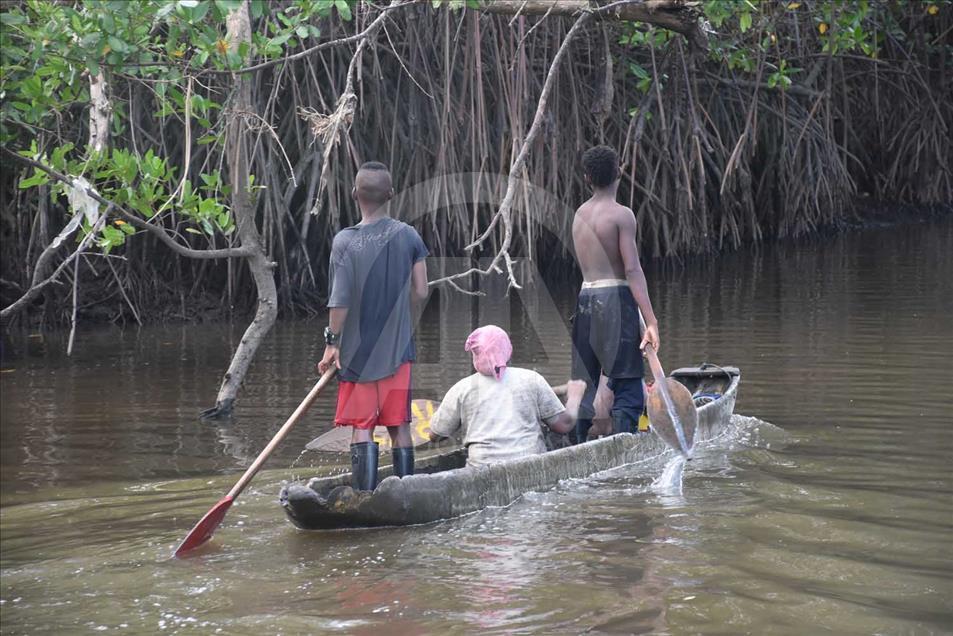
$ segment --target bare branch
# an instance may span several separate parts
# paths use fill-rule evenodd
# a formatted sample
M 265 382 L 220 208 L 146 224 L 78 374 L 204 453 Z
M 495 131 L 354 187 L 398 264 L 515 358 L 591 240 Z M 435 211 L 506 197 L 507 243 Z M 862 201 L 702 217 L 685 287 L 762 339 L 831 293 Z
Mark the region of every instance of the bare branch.
M 515 160 L 511 166 L 507 182 L 507 187 L 501 205 L 486 229 L 478 238 L 465 248 L 471 251 L 481 246 L 500 222 L 503 227 L 503 240 L 495 256 L 485 269 L 473 268 L 464 272 L 445 277 L 446 283 L 468 276 L 472 273 L 487 275 L 494 271 L 498 271 L 501 260 L 505 264 L 510 286 L 520 289 L 513 270 L 514 261 L 509 253 L 513 231 L 511 214 L 519 177 L 525 166 L 529 151 L 540 134 L 549 99 L 554 86 L 558 69 L 574 37 L 579 33 L 592 17 L 592 13 L 587 12 L 582 14 L 573 25 L 562 42 L 550 66 L 540 95 L 532 124 Z
M 338 143 L 341 137 L 349 131 L 357 103 L 357 97 L 354 91 L 355 76 L 360 65 L 364 51 L 368 43 L 382 26 L 387 15 L 383 12 L 360 34 L 360 41 L 350 61 L 345 86 L 337 102 L 334 112 L 328 115 L 324 115 L 312 109 L 299 108 L 298 114 L 308 122 L 315 137 L 321 140 L 324 146 L 322 169 L 317 194 L 315 198 L 315 211 L 327 186 L 329 172 L 327 166 L 331 153 Z M 401 5 L 401 0 L 392 0 L 391 5 L 387 8 L 391 9 Z
M 485 292 L 464 289 L 454 281 L 455 280 L 474 273 L 482 274 L 483 272 L 477 268 L 472 268 L 465 272 L 451 275 L 432 280 L 428 282 L 428 286 L 433 287 L 442 284 L 446 284 L 455 290 L 466 295 L 477 296 L 485 296 Z
M 114 206 L 110 203 L 106 210 L 97 223 L 81 241 L 78 247 L 65 259 L 60 264 L 49 277 L 37 283 L 35 276 L 30 288 L 17 300 L 10 305 L 0 310 L 0 321 L 5 322 L 18 313 L 37 297 L 42 290 L 50 284 L 56 281 L 65 270 L 87 247 L 107 218 L 109 210 Z

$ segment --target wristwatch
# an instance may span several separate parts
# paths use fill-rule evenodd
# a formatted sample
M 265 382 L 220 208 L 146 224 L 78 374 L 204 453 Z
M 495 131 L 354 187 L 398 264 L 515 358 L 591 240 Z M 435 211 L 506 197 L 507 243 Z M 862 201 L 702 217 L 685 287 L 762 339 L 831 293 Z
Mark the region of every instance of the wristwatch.
M 324 336 L 325 342 L 327 346 L 338 346 L 340 338 L 340 334 L 336 334 L 331 330 L 330 326 L 326 326 L 324 330 Z

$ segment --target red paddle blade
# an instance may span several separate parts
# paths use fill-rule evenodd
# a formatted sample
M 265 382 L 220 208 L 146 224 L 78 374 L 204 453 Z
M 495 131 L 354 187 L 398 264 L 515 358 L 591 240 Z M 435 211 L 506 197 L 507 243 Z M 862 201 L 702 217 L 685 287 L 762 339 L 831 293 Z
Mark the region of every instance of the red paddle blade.
M 178 557 L 198 547 L 208 541 L 222 521 L 234 501 L 233 497 L 227 496 L 222 499 L 206 513 L 192 529 L 173 554 Z

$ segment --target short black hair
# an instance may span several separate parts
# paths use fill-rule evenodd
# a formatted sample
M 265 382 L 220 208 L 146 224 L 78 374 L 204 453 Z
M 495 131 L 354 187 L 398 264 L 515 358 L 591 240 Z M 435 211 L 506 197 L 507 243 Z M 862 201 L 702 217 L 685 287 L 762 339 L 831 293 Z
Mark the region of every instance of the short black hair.
M 383 204 L 392 197 L 392 178 L 386 165 L 376 161 L 362 163 L 355 179 L 355 188 L 360 198 L 368 203 Z
M 584 154 L 582 159 L 585 175 L 588 176 L 593 186 L 601 188 L 611 185 L 619 176 L 619 158 L 615 150 L 605 145 L 589 148 Z

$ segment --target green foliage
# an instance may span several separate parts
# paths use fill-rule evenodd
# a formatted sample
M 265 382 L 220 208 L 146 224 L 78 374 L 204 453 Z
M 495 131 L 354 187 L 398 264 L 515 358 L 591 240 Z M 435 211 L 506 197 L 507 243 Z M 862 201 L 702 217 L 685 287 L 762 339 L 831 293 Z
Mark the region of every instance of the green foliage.
M 125 87 L 140 83 L 148 88 L 155 118 L 178 126 L 187 119 L 194 142 L 215 152 L 222 135 L 229 76 L 208 76 L 209 71 L 233 70 L 258 61 L 281 58 L 297 46 L 311 46 L 321 36 L 320 21 L 336 14 L 343 20 L 351 20 L 356 0 L 292 0 L 279 5 L 263 0 L 250 0 L 249 8 L 253 24 L 252 46 L 231 47 L 227 39 L 226 16 L 243 5 L 242 0 L 85 0 L 70 3 L 28 0 L 0 5 L 0 143 L 15 148 L 31 144 L 23 153 L 71 176 L 85 176 L 104 197 L 148 219 L 170 208 L 196 225 L 186 230 L 209 236 L 217 232 L 227 235 L 235 230 L 231 214 L 221 200 L 230 193 L 217 170 L 199 175 L 200 186 L 178 179 L 158 148 L 132 149 L 115 148 L 105 153 L 93 153 L 84 148 L 84 115 L 90 104 L 89 78 L 102 74 L 109 88 L 113 134 L 120 135 L 130 123 Z M 127 223 L 118 222 L 103 229 L 98 244 L 107 251 L 123 244 L 126 237 L 136 231 Z M 25 189 L 52 183 L 46 174 L 39 171 L 21 180 L 18 187 Z M 58 198 L 68 187 L 60 184 L 51 189 Z
M 196 192 L 191 182 L 177 180 L 174 168 L 150 149 L 140 156 L 116 147 L 107 153 L 95 153 L 85 158 L 76 156 L 73 145 L 68 143 L 53 150 L 48 157 L 39 153 L 35 144 L 19 154 L 33 158 L 61 173 L 73 176 L 82 176 L 95 185 L 97 192 L 106 199 L 148 220 L 174 206 L 175 212 L 189 219 L 199 228 L 187 227 L 186 232 L 210 236 L 218 232 L 228 237 L 236 228 L 229 208 L 221 202 L 221 195 L 228 196 L 229 188 L 223 185 L 221 176 L 218 170 L 198 175 L 203 185 Z M 97 244 L 106 251 L 124 244 L 126 236 L 134 234 L 137 230 L 125 221 L 118 219 L 111 225 L 104 226 Z M 54 200 L 67 194 L 69 186 L 61 182 L 53 182 L 46 172 L 36 169 L 34 176 L 20 181 L 19 188 L 28 188 L 52 183 L 51 192 Z
M 907 37 L 898 24 L 899 16 L 910 10 L 908 5 L 867 0 L 834 0 L 821 2 L 812 0 L 703 0 L 702 5 L 703 13 L 713 32 L 709 40 L 711 59 L 737 73 L 754 74 L 763 61 L 764 67 L 764 80 L 769 87 L 784 89 L 792 86 L 803 71 L 793 60 L 819 53 L 864 55 L 873 58 L 877 57 L 886 37 L 902 43 Z M 638 23 L 628 24 L 619 43 L 638 49 L 651 45 L 658 47 L 666 41 L 658 33 L 671 37 L 671 33 Z M 924 20 L 935 17 L 944 9 L 953 9 L 952 0 L 936 0 L 922 4 Z M 636 77 L 639 89 L 645 86 L 645 76 L 639 64 L 630 64 L 629 68 Z
M 431 0 L 432 7 L 436 9 L 445 6 L 454 11 L 458 11 L 465 8 L 472 9 L 479 9 L 481 5 L 481 0 Z
M 772 88 L 779 87 L 783 89 L 792 86 L 792 76 L 802 69 L 788 66 L 787 60 L 782 59 L 776 71 L 770 73 L 767 77 L 767 85 Z
M 623 26 L 622 34 L 619 39 L 620 44 L 637 49 L 643 49 L 649 47 L 658 49 L 668 43 L 674 36 L 672 32 L 639 22 L 625 22 Z M 628 65 L 628 70 L 636 79 L 636 88 L 643 93 L 647 92 L 651 87 L 653 78 L 650 69 L 637 62 L 631 61 Z M 660 80 L 662 86 L 667 78 L 664 76 Z
M 730 70 L 752 73 L 756 71 L 759 59 L 764 59 L 769 71 L 766 75 L 768 84 L 773 87 L 785 88 L 791 85 L 793 77 L 802 70 L 790 64 L 790 56 L 802 56 L 807 52 L 839 54 L 850 53 L 876 57 L 883 40 L 884 28 L 900 41 L 905 36 L 897 27 L 896 14 L 907 9 L 896 4 L 864 0 L 843 0 L 819 2 L 804 0 L 778 1 L 772 0 L 704 0 L 703 12 L 715 32 L 710 41 L 712 59 L 727 65 Z M 940 3 L 949 4 L 949 0 L 939 0 L 931 6 Z
M 156 113 L 159 118 L 184 115 L 187 76 L 206 71 L 241 68 L 247 59 L 283 57 L 289 49 L 321 36 L 317 22 L 335 12 L 348 21 L 357 0 L 295 0 L 277 9 L 263 0 L 250 1 L 252 19 L 257 21 L 251 51 L 246 45 L 234 52 L 225 38 L 227 13 L 241 6 L 241 0 L 87 0 L 71 4 L 32 0 L 16 4 L 4 4 L 0 13 L 2 58 L 0 81 L 0 141 L 6 144 L 16 136 L 21 127 L 52 127 L 74 105 L 86 105 L 89 99 L 88 78 L 105 70 L 107 82 L 121 78 L 148 81 L 158 96 Z M 192 94 L 192 114 L 204 128 L 212 125 L 211 110 L 221 107 L 210 95 Z M 121 130 L 124 118 L 120 112 L 116 127 Z

